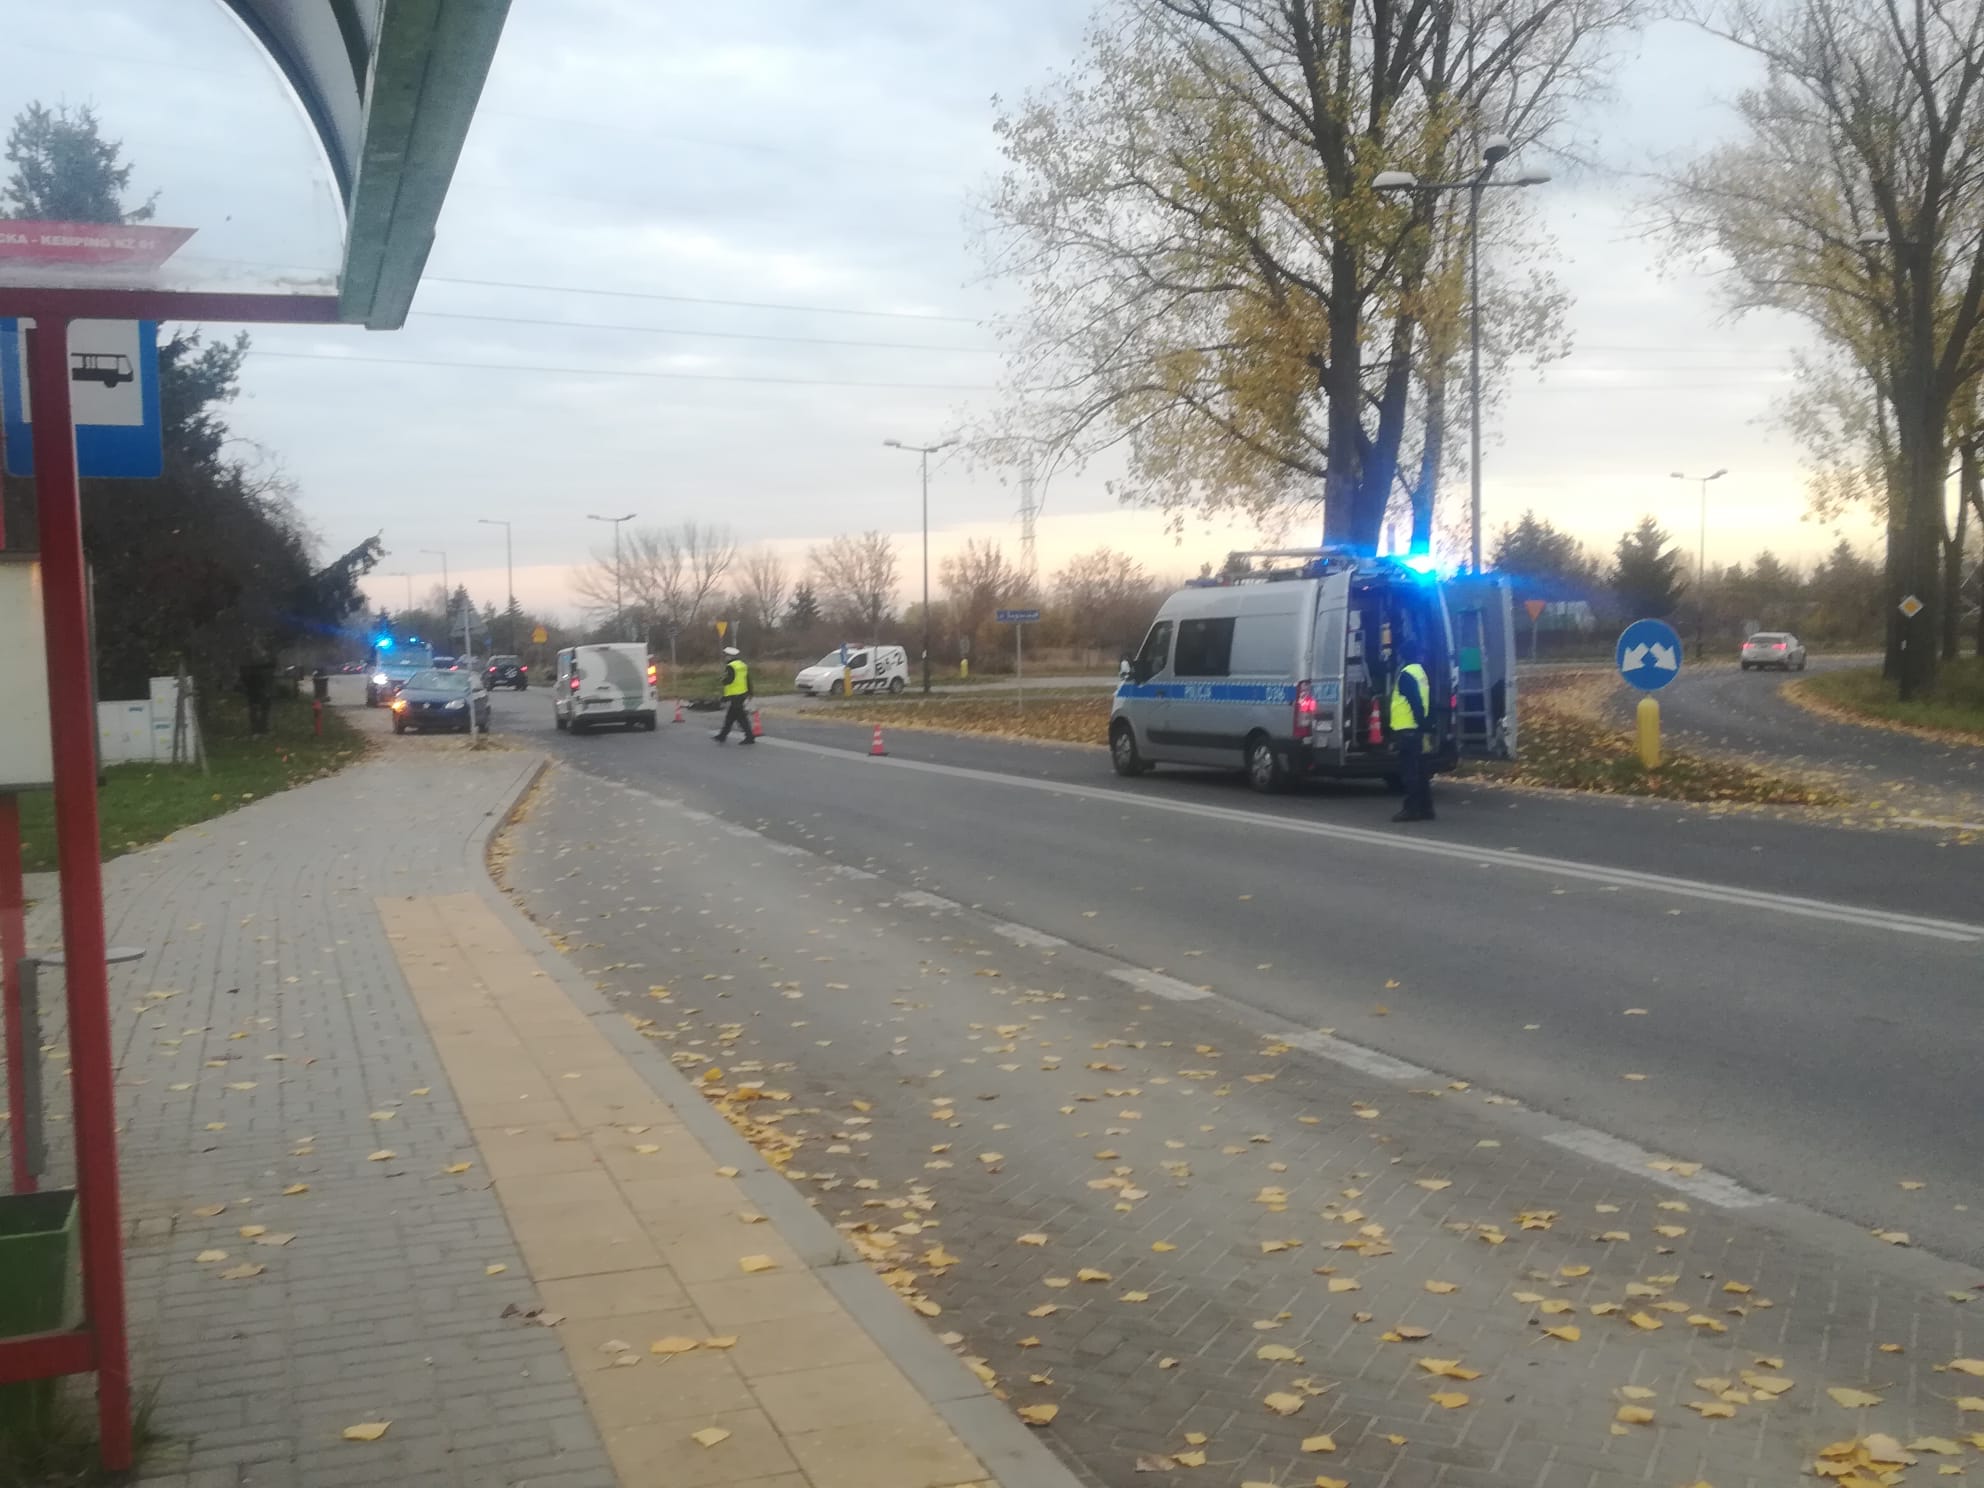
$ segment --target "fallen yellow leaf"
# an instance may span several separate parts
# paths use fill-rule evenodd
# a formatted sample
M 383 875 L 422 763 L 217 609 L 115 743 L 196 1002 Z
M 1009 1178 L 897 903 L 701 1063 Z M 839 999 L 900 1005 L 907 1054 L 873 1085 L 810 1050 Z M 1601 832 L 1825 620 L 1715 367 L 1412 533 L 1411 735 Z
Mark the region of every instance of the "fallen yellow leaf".
M 1984 1412 L 1984 1396 L 1959 1396 L 1955 1402 L 1956 1408 L 1962 1412 Z
M 1947 1367 L 1950 1370 L 1977 1377 L 1984 1377 L 1984 1360 L 1965 1358 L 1960 1358 L 1951 1361 Z
M 1203 1467 L 1207 1459 L 1204 1451 L 1194 1450 L 1173 1454 L 1171 1460 L 1181 1466 L 1189 1468 Z
M 485 1266 L 485 1276 L 495 1276 L 507 1272 L 507 1265 L 503 1263 L 494 1263 Z
M 1037 1247 L 1044 1246 L 1048 1243 L 1049 1238 L 1045 1233 L 1026 1233 L 1017 1237 L 1016 1243 L 1025 1246 Z
M 709 1449 L 729 1439 L 731 1434 L 728 1430 L 716 1427 L 707 1427 L 692 1433 L 691 1439 L 704 1448 Z
M 1188 1446 L 1203 1446 L 1209 1441 L 1209 1437 L 1204 1433 L 1198 1432 L 1186 1432 L 1183 1438 Z
M 1318 1475 L 1314 1480 L 1314 1488 L 1349 1488 L 1348 1480 L 1335 1478 L 1322 1475 Z
M 1332 1293 L 1346 1293 L 1361 1290 L 1361 1282 L 1351 1278 L 1330 1278 L 1327 1283 L 1328 1291 Z
M 1030 1318 L 1044 1318 L 1057 1313 L 1060 1309 L 1057 1305 L 1049 1303 L 1040 1305 L 1029 1310 L 1027 1314 Z
M 1617 1393 L 1629 1400 L 1641 1400 L 1654 1398 L 1657 1392 L 1647 1387 L 1629 1385 L 1620 1387 Z
M 748 1274 L 756 1274 L 776 1269 L 777 1263 L 766 1255 L 751 1255 L 740 1258 L 739 1263 L 740 1270 Z
M 1456 1409 L 1466 1405 L 1470 1398 L 1467 1394 L 1456 1392 L 1435 1392 L 1429 1396 L 1430 1401 L 1446 1409 Z
M 1659 1320 L 1652 1317 L 1645 1311 L 1640 1311 L 1629 1315 L 1628 1320 L 1632 1325 L 1643 1330 L 1651 1331 L 1660 1329 L 1663 1325 Z
M 1051 1424 L 1058 1414 L 1058 1406 L 1050 1403 L 1024 1406 L 1018 1409 L 1019 1418 L 1026 1424 L 1035 1427 L 1043 1427 Z
M 1086 1283 L 1106 1283 L 1113 1280 L 1112 1274 L 1104 1271 L 1086 1267 L 1078 1270 L 1076 1276 L 1076 1280 Z
M 1564 1277 L 1574 1279 L 1585 1277 L 1590 1274 L 1592 1268 L 1588 1265 L 1579 1264 L 1559 1266 L 1559 1274 Z
M 679 1336 L 671 1336 L 653 1341 L 650 1345 L 649 1353 L 656 1355 L 673 1355 L 686 1353 L 701 1347 L 699 1339 Z
M 309 1185 L 305 1183 L 297 1183 L 285 1187 L 282 1191 L 283 1196 L 296 1196 L 309 1192 Z
M 387 1149 L 381 1149 L 370 1154 L 367 1160 L 373 1162 L 393 1160 L 397 1155 L 394 1151 Z
M 1642 1425 L 1651 1424 L 1655 1418 L 1654 1412 L 1646 1407 L 1631 1405 L 1621 1405 L 1615 1413 L 1615 1420 L 1628 1425 Z
M 1578 1342 L 1581 1336 L 1580 1329 L 1574 1325 L 1564 1325 L 1559 1327 L 1543 1329 L 1544 1336 L 1567 1342 Z
M 1304 1403 L 1303 1397 L 1285 1392 L 1274 1392 L 1264 1397 L 1263 1404 L 1270 1410 L 1277 1414 L 1287 1416 L 1300 1411 Z
M 1828 1387 L 1826 1393 L 1840 1406 L 1851 1409 L 1872 1407 L 1882 1404 L 1882 1397 L 1858 1389 L 1847 1387 Z
M 1480 1372 L 1462 1366 L 1458 1360 L 1451 1360 L 1428 1358 L 1420 1358 L 1415 1361 L 1418 1367 L 1435 1376 L 1467 1381 L 1480 1378 Z
M 1424 1283 L 1424 1290 L 1430 1293 L 1441 1295 L 1450 1294 L 1459 1290 L 1458 1284 L 1448 1282 L 1430 1280 Z
M 1332 1436 L 1326 1433 L 1305 1438 L 1301 1445 L 1301 1450 L 1307 1453 L 1333 1453 L 1338 1449 Z
M 1936 1436 L 1924 1436 L 1909 1441 L 1906 1445 L 1908 1451 L 1927 1452 L 1939 1455 L 1958 1455 L 1963 1450 L 1958 1443 L 1950 1439 Z
M 233 1280 L 248 1279 L 263 1273 L 266 1268 L 262 1265 L 250 1263 L 244 1263 L 219 1273 L 222 1279 Z
M 1735 1417 L 1735 1409 L 1733 1405 L 1716 1401 L 1690 1401 L 1684 1403 L 1687 1408 L 1697 1412 L 1703 1419 L 1726 1419 Z
M 200 1252 L 195 1258 L 197 1264 L 207 1264 L 216 1263 L 228 1259 L 228 1253 L 223 1250 L 211 1249 Z
M 1295 1350 L 1284 1345 L 1270 1344 L 1257 1349 L 1256 1359 L 1269 1362 L 1303 1362 Z
M 344 1428 L 341 1434 L 343 1439 L 351 1441 L 368 1442 L 376 1441 L 385 1435 L 392 1423 L 388 1421 L 358 1423 Z

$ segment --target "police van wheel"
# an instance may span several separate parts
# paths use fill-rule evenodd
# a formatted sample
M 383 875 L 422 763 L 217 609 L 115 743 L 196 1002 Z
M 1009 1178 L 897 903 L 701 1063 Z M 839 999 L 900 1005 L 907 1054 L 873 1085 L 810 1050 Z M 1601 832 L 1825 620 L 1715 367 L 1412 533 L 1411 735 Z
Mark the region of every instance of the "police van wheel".
M 1113 767 L 1118 774 L 1127 777 L 1139 776 L 1151 768 L 1150 763 L 1142 758 L 1137 746 L 1133 730 L 1127 722 L 1120 722 L 1111 730 L 1110 744 Z
M 829 695 L 835 697 L 845 696 L 845 686 L 843 680 L 835 680 L 830 686 L 829 691 Z
M 1257 734 L 1247 742 L 1245 759 L 1248 782 L 1256 791 L 1271 793 L 1281 790 L 1286 784 L 1286 772 L 1281 759 L 1266 736 Z
M 888 690 L 891 695 L 899 695 L 904 692 L 906 684 L 904 679 L 898 676 L 891 679 L 888 685 Z
M 554 724 L 557 731 L 564 732 L 569 730 L 569 721 L 565 716 L 554 714 Z

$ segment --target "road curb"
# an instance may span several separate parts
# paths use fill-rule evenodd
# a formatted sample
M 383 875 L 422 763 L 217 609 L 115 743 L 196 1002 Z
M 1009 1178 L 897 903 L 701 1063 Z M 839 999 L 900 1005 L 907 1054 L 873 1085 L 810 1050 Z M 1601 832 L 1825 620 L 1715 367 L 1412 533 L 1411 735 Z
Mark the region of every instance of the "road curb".
M 553 759 L 541 754 L 534 768 L 521 775 L 508 800 L 490 812 L 466 845 L 466 866 L 477 891 L 518 938 L 540 969 L 563 989 L 715 1158 L 739 1171 L 739 1186 L 806 1264 L 1002 1488 L 1084 1488 L 1082 1480 L 972 1374 L 853 1252 L 832 1225 L 715 1110 L 674 1064 L 656 1058 L 648 1040 L 564 956 L 494 882 L 487 867 L 490 844 L 549 771 Z

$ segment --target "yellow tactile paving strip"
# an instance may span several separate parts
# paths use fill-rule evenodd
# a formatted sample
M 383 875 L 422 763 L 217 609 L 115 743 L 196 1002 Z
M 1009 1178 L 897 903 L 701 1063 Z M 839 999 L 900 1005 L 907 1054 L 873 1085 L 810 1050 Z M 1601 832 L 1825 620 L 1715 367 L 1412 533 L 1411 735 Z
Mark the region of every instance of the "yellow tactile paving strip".
M 547 1312 L 564 1316 L 556 1328 L 615 1469 L 625 1485 L 759 1485 L 764 1488 L 936 1488 L 985 1480 L 986 1472 L 919 1392 L 767 1223 L 752 1221 L 749 1201 L 672 1110 L 534 962 L 506 925 L 475 894 L 378 899 L 378 910 Z M 649 1346 L 662 1338 L 698 1340 L 690 1352 L 657 1356 Z M 745 1272 L 745 1257 L 768 1257 L 772 1269 Z M 697 1432 L 729 1433 L 704 1447 Z

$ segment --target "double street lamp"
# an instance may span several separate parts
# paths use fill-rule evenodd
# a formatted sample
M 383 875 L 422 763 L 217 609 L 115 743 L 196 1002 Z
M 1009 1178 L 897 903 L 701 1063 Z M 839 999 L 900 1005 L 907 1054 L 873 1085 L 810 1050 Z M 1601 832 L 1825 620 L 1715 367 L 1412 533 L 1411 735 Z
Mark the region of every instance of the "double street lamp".
M 1551 178 L 1547 171 L 1525 170 L 1510 179 L 1495 181 L 1489 179 L 1498 164 L 1509 155 L 1512 146 L 1506 136 L 1492 135 L 1483 140 L 1480 170 L 1467 179 L 1448 182 L 1421 182 L 1411 171 L 1382 171 L 1373 178 L 1374 189 L 1384 192 L 1439 194 L 1464 191 L 1468 193 L 1468 238 L 1470 318 L 1470 522 L 1472 571 L 1479 573 L 1483 568 L 1481 418 L 1481 300 L 1479 280 L 1479 221 L 1482 192 L 1490 188 L 1518 189 L 1545 183 Z
M 910 445 L 896 439 L 884 440 L 885 446 L 919 454 L 921 458 L 922 512 L 922 609 L 923 627 L 922 650 L 922 691 L 927 696 L 931 690 L 931 666 L 930 662 L 931 632 L 929 579 L 928 510 L 928 461 L 930 454 L 955 444 L 956 439 L 946 440 L 927 446 Z
M 1726 468 L 1720 468 L 1706 476 L 1693 476 L 1677 471 L 1670 473 L 1670 478 L 1686 481 L 1698 481 L 1700 486 L 1697 582 L 1697 616 L 1695 650 L 1697 659 L 1702 658 L 1704 643 L 1705 571 L 1706 534 L 1709 484 L 1727 474 Z
M 630 513 L 619 517 L 611 517 L 589 514 L 587 519 L 612 524 L 614 535 L 614 568 L 616 603 L 615 608 L 615 630 L 619 632 L 624 626 L 623 587 L 620 530 L 621 524 L 631 520 L 636 514 Z

